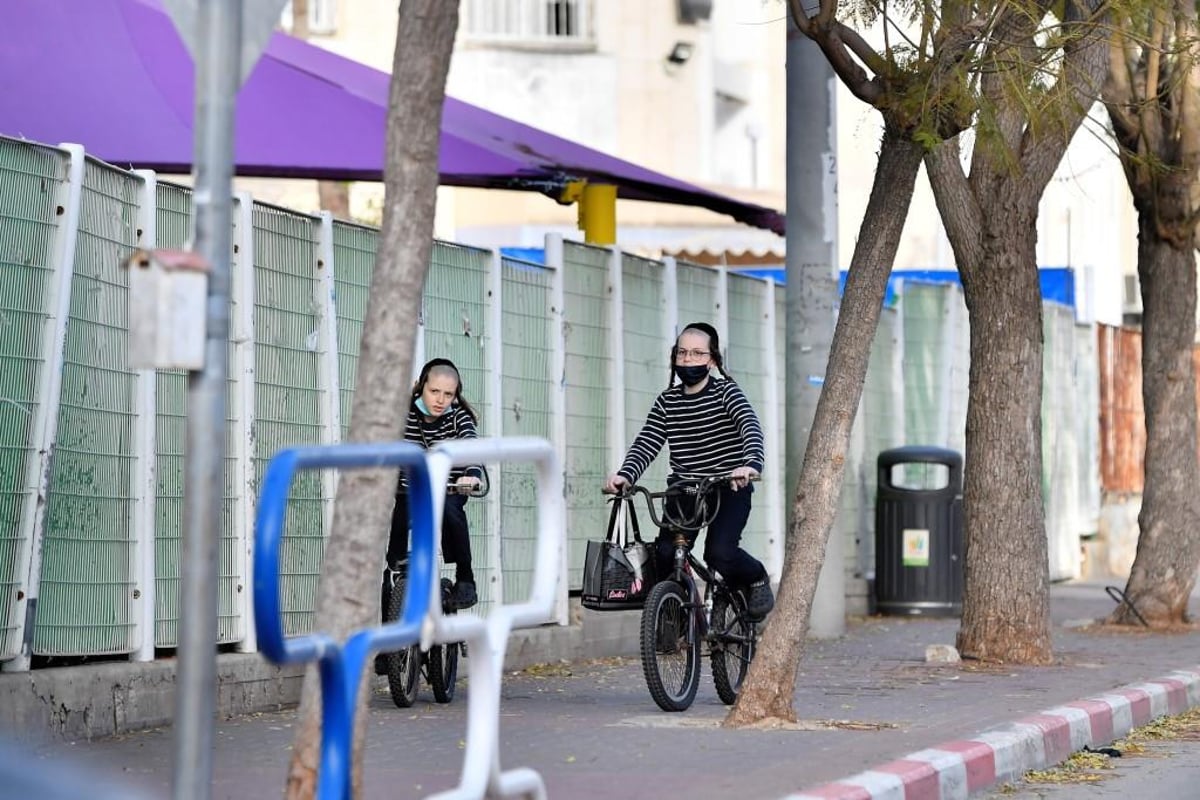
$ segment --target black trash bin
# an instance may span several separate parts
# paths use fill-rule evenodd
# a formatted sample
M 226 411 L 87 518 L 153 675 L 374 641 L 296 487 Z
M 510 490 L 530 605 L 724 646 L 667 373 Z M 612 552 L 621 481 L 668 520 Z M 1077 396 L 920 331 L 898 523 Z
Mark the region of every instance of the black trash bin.
M 955 451 L 929 446 L 908 446 L 882 451 L 878 457 L 878 476 L 876 505 L 875 594 L 877 612 L 885 614 L 955 616 L 961 614 L 963 582 L 962 456 Z

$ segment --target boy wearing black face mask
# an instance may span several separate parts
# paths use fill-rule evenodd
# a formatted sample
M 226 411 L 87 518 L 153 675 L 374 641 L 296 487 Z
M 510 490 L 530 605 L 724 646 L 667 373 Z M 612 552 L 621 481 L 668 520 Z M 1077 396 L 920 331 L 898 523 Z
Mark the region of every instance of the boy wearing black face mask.
M 656 398 L 645 423 L 632 444 L 619 470 L 608 477 L 604 488 L 612 493 L 637 480 L 666 444 L 668 448 L 670 476 L 695 475 L 732 474 L 730 485 L 714 490 L 722 492 L 719 513 L 708 527 L 703 560 L 733 585 L 746 587 L 748 612 L 761 620 L 773 607 L 774 599 L 764 565 L 739 546 L 741 535 L 750 514 L 752 486 L 748 482 L 764 468 L 764 441 L 760 424 L 744 393 L 723 369 L 718 334 L 712 326 L 702 322 L 686 325 L 671 351 L 672 373 L 667 389 Z M 671 571 L 674 546 L 666 532 L 661 532 L 656 542 L 657 564 L 660 576 Z M 710 374 L 714 366 L 721 377 Z M 693 542 L 698 531 L 690 533 Z

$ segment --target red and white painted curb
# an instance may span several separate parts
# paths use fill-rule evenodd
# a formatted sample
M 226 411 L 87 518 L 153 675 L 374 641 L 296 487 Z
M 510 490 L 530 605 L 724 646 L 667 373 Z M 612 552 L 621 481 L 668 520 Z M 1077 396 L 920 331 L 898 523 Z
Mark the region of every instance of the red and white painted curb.
M 1051 708 L 984 732 L 972 738 L 947 742 L 900 758 L 853 776 L 787 796 L 784 800 L 961 800 L 975 793 L 1021 777 L 1026 771 L 1056 765 L 1083 748 L 1104 746 L 1160 716 L 1178 714 L 1200 704 L 1200 670 L 1179 670 L 1156 680 L 1124 686 L 1109 693 Z

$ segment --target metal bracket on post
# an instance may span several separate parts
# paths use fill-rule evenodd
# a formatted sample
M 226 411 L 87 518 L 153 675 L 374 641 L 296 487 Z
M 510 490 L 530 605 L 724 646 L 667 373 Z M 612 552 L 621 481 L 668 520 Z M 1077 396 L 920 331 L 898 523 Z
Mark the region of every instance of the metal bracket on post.
M 124 266 L 128 271 L 128 364 L 133 369 L 177 369 L 198 370 L 204 367 L 209 264 L 202 255 L 186 250 L 134 250 Z

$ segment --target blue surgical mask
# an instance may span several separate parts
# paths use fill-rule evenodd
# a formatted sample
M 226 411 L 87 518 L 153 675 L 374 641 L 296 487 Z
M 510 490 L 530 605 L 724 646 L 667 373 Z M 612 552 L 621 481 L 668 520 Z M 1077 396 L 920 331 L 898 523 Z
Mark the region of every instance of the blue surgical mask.
M 427 417 L 436 417 L 437 415 L 433 414 L 427 407 L 423 401 L 423 398 L 419 397 L 415 399 L 415 405 L 420 413 Z

